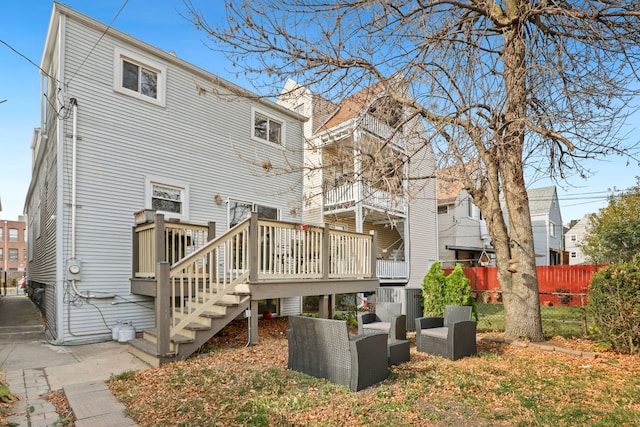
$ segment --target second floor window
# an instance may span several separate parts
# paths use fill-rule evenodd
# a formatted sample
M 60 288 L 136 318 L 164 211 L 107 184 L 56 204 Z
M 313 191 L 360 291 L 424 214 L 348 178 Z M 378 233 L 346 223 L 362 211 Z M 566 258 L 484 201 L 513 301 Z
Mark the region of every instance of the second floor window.
M 137 53 L 116 48 L 114 60 L 114 79 L 113 83 L 115 91 L 135 98 L 161 106 L 165 106 L 166 92 L 166 83 L 167 67 L 162 63 L 150 57 L 144 56 Z
M 555 223 L 551 222 L 549 222 L 549 234 L 551 237 L 555 237 L 556 235 L 556 227 Z
M 123 59 L 122 80 L 122 87 L 132 90 L 146 96 L 156 99 L 158 95 L 158 73 Z
M 9 251 L 9 261 L 16 262 L 19 260 L 19 250 L 15 248 L 10 248 Z
M 254 112 L 253 116 L 253 137 L 276 144 L 281 145 L 283 137 L 283 123 L 272 118 L 262 113 Z
M 9 242 L 18 242 L 19 240 L 19 230 L 17 229 L 11 228 L 8 233 L 9 235 Z

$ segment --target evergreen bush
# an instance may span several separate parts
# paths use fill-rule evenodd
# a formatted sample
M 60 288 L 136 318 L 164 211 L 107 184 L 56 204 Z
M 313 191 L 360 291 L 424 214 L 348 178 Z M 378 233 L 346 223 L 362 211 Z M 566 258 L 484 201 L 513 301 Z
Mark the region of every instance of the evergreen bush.
M 594 275 L 590 284 L 588 310 L 603 339 L 609 343 L 616 350 L 633 354 L 640 350 L 640 259 L 637 255 L 631 262 L 611 265 L 600 270 Z
M 423 280 L 422 286 L 423 314 L 425 316 L 443 317 L 445 308 L 444 296 L 446 283 L 446 276 L 442 268 L 440 263 L 436 261 L 432 265 Z
M 473 317 L 477 320 L 477 310 L 475 302 L 471 295 L 471 288 L 469 279 L 465 275 L 459 263 L 447 277 L 439 262 L 434 262 L 429 271 L 425 276 L 422 286 L 422 294 L 423 316 L 444 317 L 444 310 L 446 305 L 467 306 L 472 306 Z
M 457 264 L 454 269 L 446 278 L 446 282 L 444 299 L 446 305 L 467 306 L 471 306 L 472 308 L 473 318 L 477 320 L 477 308 L 474 300 L 471 295 L 471 291 L 470 280 L 466 277 L 460 264 Z

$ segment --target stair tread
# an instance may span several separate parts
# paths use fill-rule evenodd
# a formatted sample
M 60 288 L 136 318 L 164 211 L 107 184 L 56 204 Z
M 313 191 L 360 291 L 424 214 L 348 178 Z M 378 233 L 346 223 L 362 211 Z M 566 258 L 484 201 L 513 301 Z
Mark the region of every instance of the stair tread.
M 177 344 L 182 343 L 187 343 L 195 341 L 191 338 L 187 336 L 178 334 L 178 335 L 173 336 L 171 339 L 172 342 Z M 153 336 L 157 336 L 157 329 L 155 328 L 148 328 L 143 330 L 143 332 Z M 152 345 L 156 345 L 154 344 L 152 343 Z
M 185 329 L 195 331 L 202 331 L 211 329 L 210 326 L 208 326 L 196 323 L 190 323 L 184 327 Z
M 212 312 L 204 312 L 200 314 L 200 316 L 213 319 L 220 319 L 226 317 L 226 315 L 224 314 Z
M 146 353 L 155 357 L 161 356 L 157 351 L 156 344 L 142 338 L 137 338 L 132 340 L 128 341 L 128 344 Z M 171 350 L 168 354 L 164 355 L 166 357 L 173 357 L 176 353 Z

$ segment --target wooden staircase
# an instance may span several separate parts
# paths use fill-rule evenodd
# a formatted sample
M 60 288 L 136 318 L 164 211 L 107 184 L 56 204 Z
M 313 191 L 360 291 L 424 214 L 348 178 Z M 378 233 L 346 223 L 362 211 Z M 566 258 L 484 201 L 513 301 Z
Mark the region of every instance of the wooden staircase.
M 232 321 L 241 316 L 249 308 L 250 294 L 246 285 L 239 285 L 235 291 L 224 295 L 220 301 L 216 303 L 193 319 L 183 328 L 182 332 L 171 336 L 170 350 L 168 354 L 160 355 L 157 350 L 157 328 L 151 328 L 143 330 L 143 337 L 129 341 L 129 352 L 152 366 L 156 366 L 174 361 L 186 359 L 204 345 L 210 339 Z M 174 310 L 173 314 L 177 320 L 181 320 L 196 309 L 197 301 L 189 301 L 186 308 Z

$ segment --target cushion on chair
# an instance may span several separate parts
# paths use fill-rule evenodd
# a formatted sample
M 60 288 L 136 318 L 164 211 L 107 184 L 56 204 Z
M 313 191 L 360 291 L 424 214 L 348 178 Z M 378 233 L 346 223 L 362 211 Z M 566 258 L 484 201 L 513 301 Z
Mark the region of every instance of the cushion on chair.
M 373 322 L 375 323 L 371 323 L 363 325 L 363 330 L 364 328 L 365 333 L 376 333 L 381 331 L 384 332 L 389 332 L 391 326 L 390 322 Z
M 424 336 L 428 336 L 445 340 L 447 339 L 449 328 L 447 327 L 439 327 L 437 328 L 433 328 L 425 329 L 421 330 L 421 335 Z

